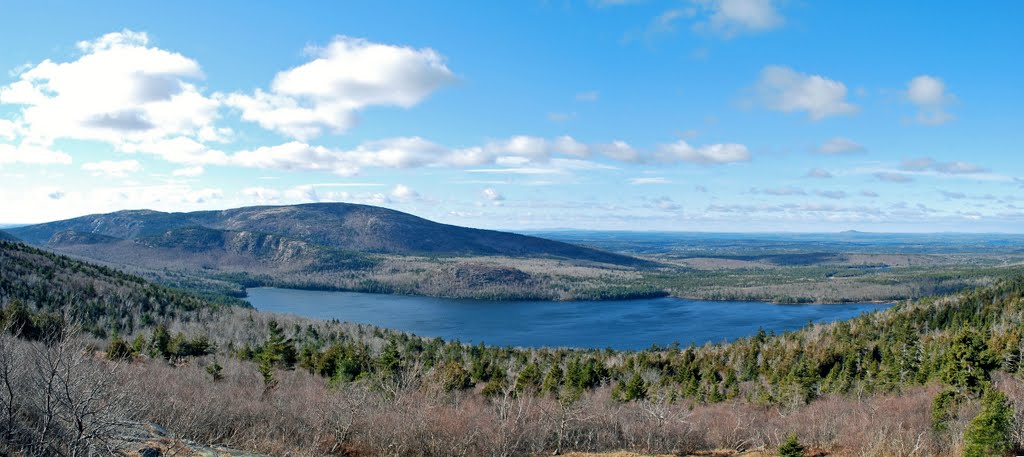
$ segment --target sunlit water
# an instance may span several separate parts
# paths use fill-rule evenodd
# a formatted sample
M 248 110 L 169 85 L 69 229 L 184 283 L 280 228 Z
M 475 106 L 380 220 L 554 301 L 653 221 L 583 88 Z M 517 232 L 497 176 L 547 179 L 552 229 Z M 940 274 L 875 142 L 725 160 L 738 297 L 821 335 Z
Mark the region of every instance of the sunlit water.
M 317 318 L 371 324 L 425 336 L 502 346 L 539 347 L 543 346 L 630 349 L 641 349 L 656 345 L 721 342 L 755 334 L 759 327 L 779 333 L 800 328 L 810 322 L 824 322 L 848 319 L 870 311 L 883 309 L 889 305 L 864 304 L 780 305 L 759 302 L 703 301 L 672 298 L 660 298 L 617 301 L 577 301 L 573 302 L 457 300 L 426 297 L 266 288 L 248 289 L 248 300 L 259 310 Z

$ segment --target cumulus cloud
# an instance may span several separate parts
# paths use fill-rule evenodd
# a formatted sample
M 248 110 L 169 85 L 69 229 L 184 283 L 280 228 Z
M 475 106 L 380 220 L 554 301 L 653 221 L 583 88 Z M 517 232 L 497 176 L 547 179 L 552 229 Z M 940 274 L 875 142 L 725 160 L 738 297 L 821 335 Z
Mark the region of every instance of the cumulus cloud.
M 329 131 L 338 133 L 346 131 L 354 125 L 357 111 L 369 106 L 394 106 L 409 108 L 419 103 L 441 87 L 455 82 L 457 78 L 447 66 L 442 55 L 430 48 L 415 48 L 370 42 L 366 40 L 338 35 L 328 46 L 309 50 L 316 58 L 304 64 L 277 74 L 268 91 L 258 90 L 251 94 L 234 93 L 226 98 L 227 104 L 240 110 L 242 118 L 266 128 L 300 140 L 308 140 Z
M 4 119 L 0 119 L 0 138 L 5 140 L 12 141 L 17 138 L 20 134 L 21 130 L 21 126 L 17 123 L 11 120 Z
M 61 151 L 42 146 L 30 144 L 23 142 L 17 145 L 4 143 L 0 143 L 0 166 L 16 164 L 45 165 L 67 165 L 73 162 L 71 156 Z
M 202 175 L 205 171 L 204 167 L 200 166 L 193 166 L 191 167 L 186 167 L 177 169 L 172 172 L 172 176 L 177 177 L 197 177 Z
M 807 172 L 807 177 L 818 178 L 831 178 L 834 176 L 830 172 L 822 168 L 813 168 Z
M 48 144 L 57 139 L 99 140 L 117 144 L 136 141 L 150 141 L 171 136 L 195 136 L 201 129 L 210 127 L 218 115 L 219 101 L 202 94 L 192 81 L 203 78 L 203 74 L 197 62 L 180 54 L 150 46 L 147 34 L 127 30 L 104 35 L 98 39 L 77 43 L 81 54 L 77 59 L 66 62 L 45 61 L 21 71 L 16 81 L 0 88 L 0 104 L 20 105 L 19 118 L 23 125 L 23 135 L 34 143 Z
M 789 113 L 800 111 L 807 112 L 810 119 L 817 121 L 830 116 L 850 114 L 856 112 L 858 108 L 846 100 L 847 89 L 844 83 L 820 76 L 801 73 L 784 66 L 772 65 L 763 69 L 755 88 L 761 103 L 768 109 Z
M 908 84 L 905 95 L 907 99 L 919 109 L 915 118 L 916 122 L 928 125 L 939 125 L 954 120 L 954 116 L 946 111 L 947 106 L 956 100 L 956 96 L 948 91 L 944 82 L 937 77 L 926 75 L 921 75 L 912 79 Z
M 751 155 L 745 146 L 738 144 L 711 144 L 697 147 L 691 146 L 683 141 L 661 146 L 655 153 L 645 153 L 622 141 L 589 146 L 569 136 L 561 136 L 552 139 L 522 135 L 503 139 L 490 141 L 482 145 L 460 148 L 450 148 L 419 137 L 402 137 L 364 142 L 351 150 L 336 149 L 295 141 L 273 146 L 264 146 L 217 158 L 224 164 L 256 168 L 303 171 L 325 171 L 344 176 L 354 175 L 364 168 L 407 169 L 421 167 L 442 167 L 465 168 L 470 172 L 483 173 L 546 174 L 562 174 L 575 170 L 616 169 L 614 165 L 584 159 L 594 151 L 611 160 L 630 163 L 655 163 L 670 164 L 680 162 L 707 164 L 718 164 L 747 161 Z M 503 168 L 471 168 L 495 164 Z
M 590 152 L 589 146 L 578 141 L 570 136 L 565 135 L 556 138 L 553 142 L 552 146 L 553 150 L 567 155 L 583 157 L 588 156 Z
M 119 144 L 118 149 L 123 152 L 132 154 L 141 153 L 154 155 L 172 163 L 188 165 L 227 165 L 229 161 L 228 154 L 223 151 L 210 148 L 205 144 L 195 139 L 183 136 Z
M 123 177 L 132 173 L 136 173 L 143 170 L 141 164 L 135 160 L 113 161 L 108 160 L 104 161 L 85 163 L 81 166 L 82 169 L 90 172 L 95 176 L 119 177 Z
M 612 159 L 625 162 L 639 162 L 642 158 L 640 151 L 634 148 L 624 141 L 617 140 L 610 143 L 600 145 L 596 148 L 601 154 Z
M 413 200 L 419 198 L 420 194 L 407 186 L 402 184 L 397 184 L 391 191 L 390 196 L 395 198 L 399 200 Z
M 505 198 L 500 192 L 493 188 L 486 188 L 481 191 L 482 197 L 487 200 L 494 202 L 504 201 Z
M 698 31 L 706 30 L 724 37 L 730 38 L 743 33 L 761 32 L 777 28 L 783 25 L 784 19 L 779 13 L 771 0 L 697 0 L 696 3 L 709 15 L 706 21 L 697 23 L 695 27 Z
M 836 155 L 858 153 L 864 152 L 866 149 L 860 144 L 850 139 L 842 137 L 836 137 L 827 141 L 817 148 L 818 153 L 829 155 Z
M 666 162 L 682 161 L 701 164 L 721 164 L 750 161 L 751 156 L 747 146 L 740 144 L 713 144 L 696 147 L 690 145 L 682 140 L 673 143 L 659 146 L 656 156 L 659 160 Z

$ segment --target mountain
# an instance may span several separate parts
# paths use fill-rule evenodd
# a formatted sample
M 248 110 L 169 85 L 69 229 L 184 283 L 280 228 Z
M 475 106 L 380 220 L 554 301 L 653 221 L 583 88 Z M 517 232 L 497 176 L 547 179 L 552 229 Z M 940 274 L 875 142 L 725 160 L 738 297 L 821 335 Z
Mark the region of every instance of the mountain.
M 626 256 L 536 237 L 496 231 L 467 228 L 437 223 L 402 212 L 373 206 L 341 203 L 316 203 L 290 206 L 264 206 L 185 213 L 167 213 L 148 210 L 122 211 L 9 229 L 12 234 L 32 244 L 45 245 L 56 235 L 68 231 L 157 244 L 161 247 L 185 247 L 196 241 L 192 235 L 229 238 L 233 235 L 214 235 L 214 230 L 241 233 L 269 234 L 314 245 L 351 252 L 433 256 L 482 256 L 545 257 L 633 266 L 643 264 L 641 260 Z M 206 230 L 179 231 L 187 228 L 201 228 Z M 56 244 L 69 245 L 58 237 Z M 93 239 L 88 239 L 86 244 L 95 244 Z
M 169 213 L 147 210 L 122 211 L 9 229 L 18 238 L 57 252 L 122 267 L 166 285 L 237 297 L 242 287 L 271 286 L 427 295 L 457 298 L 550 299 L 624 298 L 665 294 L 663 290 L 639 284 L 628 275 L 629 270 L 657 266 L 653 262 L 588 247 L 531 236 L 442 224 L 386 208 L 342 203 L 320 203 L 289 206 L 265 206 L 185 213 Z
M 16 237 L 2 230 L 0 230 L 0 241 L 18 241 L 20 240 Z

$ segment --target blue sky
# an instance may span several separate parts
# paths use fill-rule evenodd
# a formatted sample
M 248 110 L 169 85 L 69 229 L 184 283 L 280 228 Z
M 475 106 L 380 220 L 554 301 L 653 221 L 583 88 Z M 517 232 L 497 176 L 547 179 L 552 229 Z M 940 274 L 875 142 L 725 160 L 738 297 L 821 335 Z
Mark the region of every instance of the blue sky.
M 763 0 L 603 1 L 570 2 L 330 2 L 287 5 L 279 2 L 53 3 L 6 5 L 0 20 L 0 176 L 0 223 L 29 223 L 125 209 L 184 211 L 264 204 L 340 201 L 380 205 L 457 225 L 514 230 L 554 228 L 707 231 L 911 231 L 1020 232 L 1024 226 L 1022 84 L 1024 38 L 1015 19 L 1024 15 L 1022 2 L 812 2 Z

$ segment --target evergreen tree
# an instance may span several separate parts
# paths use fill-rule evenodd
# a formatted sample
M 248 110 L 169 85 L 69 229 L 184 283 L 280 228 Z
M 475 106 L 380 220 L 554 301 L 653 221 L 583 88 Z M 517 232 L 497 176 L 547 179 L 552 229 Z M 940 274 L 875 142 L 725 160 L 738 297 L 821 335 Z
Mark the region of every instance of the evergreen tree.
M 989 378 L 989 371 L 996 367 L 996 362 L 990 354 L 987 345 L 979 332 L 970 328 L 966 328 L 958 331 L 946 353 L 941 374 L 942 380 L 946 383 L 958 388 L 978 391 Z
M 1014 412 L 1007 398 L 1002 392 L 990 387 L 985 392 L 982 398 L 982 408 L 980 413 L 971 420 L 964 433 L 964 457 L 999 456 L 1006 455 L 1012 448 L 1011 433 L 1013 428 Z
M 215 359 L 211 364 L 206 367 L 207 374 L 210 374 L 214 382 L 217 382 L 223 379 L 223 376 L 222 372 L 223 368 Z
M 647 387 L 645 382 L 639 373 L 635 372 L 628 382 L 624 386 L 621 390 L 622 399 L 625 401 L 641 400 L 647 398 Z
M 958 403 L 959 397 L 956 391 L 948 387 L 935 396 L 932 403 L 932 410 L 931 414 L 932 420 L 932 426 L 935 431 L 941 432 L 946 430 L 948 421 L 953 418 L 954 411 Z
M 802 457 L 804 454 L 804 447 L 799 442 L 796 434 L 790 434 L 786 441 L 782 443 L 778 449 L 778 455 L 781 457 Z

